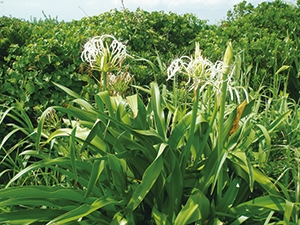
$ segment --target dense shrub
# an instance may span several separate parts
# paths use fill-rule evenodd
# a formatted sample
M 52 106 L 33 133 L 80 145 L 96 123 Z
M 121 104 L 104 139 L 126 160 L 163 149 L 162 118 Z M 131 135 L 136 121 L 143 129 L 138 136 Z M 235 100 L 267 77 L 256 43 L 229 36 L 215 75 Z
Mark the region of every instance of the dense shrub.
M 299 41 L 300 30 L 298 24 L 300 17 L 300 11 L 299 7 L 284 2 L 280 0 L 276 0 L 272 2 L 262 2 L 256 7 L 244 1 L 236 5 L 233 10 L 228 12 L 226 20 L 221 22 L 216 32 L 232 40 L 239 49 L 243 51 L 243 56 L 247 65 L 251 67 L 251 76 L 250 86 L 256 89 L 262 84 L 266 86 L 273 85 L 276 80 L 274 80 L 275 75 L 279 68 L 283 65 L 291 66 L 290 70 L 287 70 L 281 74 L 283 79 L 290 74 L 289 88 L 292 96 L 295 100 L 299 99 L 300 84 L 297 78 L 300 72 L 299 59 L 297 52 L 300 46 Z M 279 88 L 281 84 L 276 84 Z
M 130 54 L 154 60 L 158 52 L 161 58 L 168 61 L 171 56 L 187 51 L 191 42 L 206 23 L 198 19 L 193 15 L 187 14 L 181 16 L 173 13 L 156 12 L 150 13 L 139 9 L 135 12 L 113 10 L 94 17 L 84 18 L 80 21 L 62 22 L 49 18 L 44 20 L 28 22 L 6 17 L 1 18 L 0 23 L 3 28 L 0 33 L 1 65 L 1 96 L 5 96 L 5 102 L 8 96 L 25 102 L 26 110 L 36 110 L 37 114 L 49 104 L 61 104 L 66 96 L 54 87 L 51 82 L 60 82 L 78 92 L 83 90 L 90 94 L 94 94 L 93 82 L 90 77 L 91 73 L 85 69 L 80 57 L 83 45 L 90 37 L 108 33 L 113 35 L 130 46 L 128 50 Z M 135 75 L 138 83 L 143 85 L 154 78 L 154 74 L 150 70 L 150 64 L 138 62 L 129 69 Z
M 190 14 L 178 15 L 174 13 L 164 13 L 163 11 L 150 13 L 140 9 L 138 9 L 134 12 L 128 11 L 129 10 L 121 11 L 113 10 L 94 17 L 84 18 L 79 21 L 73 21 L 82 31 L 85 36 L 84 41 L 89 37 L 105 34 L 105 33 L 113 35 L 126 44 L 128 47 L 129 54 L 144 58 L 152 61 L 156 63 L 157 53 L 163 62 L 169 63 L 172 58 L 176 55 L 179 55 L 186 51 L 190 52 L 193 48 L 191 43 L 202 29 L 207 26 L 205 21 L 200 20 L 194 15 Z M 158 77 L 157 74 L 153 74 L 152 69 L 148 63 L 140 63 L 131 62 L 130 70 L 135 76 L 138 84 L 145 85 L 151 80 L 158 79 L 161 83 L 165 77 Z

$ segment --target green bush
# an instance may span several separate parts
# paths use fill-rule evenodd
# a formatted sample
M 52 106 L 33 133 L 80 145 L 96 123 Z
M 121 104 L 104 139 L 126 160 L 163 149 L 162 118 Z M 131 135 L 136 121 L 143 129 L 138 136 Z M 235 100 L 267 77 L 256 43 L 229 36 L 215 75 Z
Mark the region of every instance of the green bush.
M 281 66 L 286 65 L 290 66 L 290 70 L 285 71 L 281 76 L 284 77 L 289 77 L 289 91 L 292 97 L 297 101 L 299 100 L 299 93 L 300 89 L 299 74 L 300 69 L 298 52 L 300 47 L 299 42 L 300 29 L 297 21 L 300 21 L 300 7 L 290 4 L 280 0 L 276 0 L 271 2 L 262 2 L 256 7 L 244 1 L 234 6 L 233 10 L 228 12 L 227 19 L 221 22 L 220 26 L 218 26 L 217 33 L 231 40 L 244 55 L 246 68 L 250 76 L 250 86 L 256 90 L 261 86 L 272 86 L 276 82 L 275 77 L 276 72 Z M 284 79 L 281 83 L 276 85 L 278 89 L 283 87 Z
M 47 106 L 61 104 L 68 97 L 52 85 L 51 81 L 64 83 L 66 87 L 71 87 L 79 93 L 85 92 L 92 96 L 95 92 L 90 72 L 86 70 L 80 58 L 82 46 L 90 37 L 102 35 L 106 33 L 114 35 L 120 40 L 128 44 L 130 54 L 149 59 L 155 59 L 158 53 L 162 59 L 168 61 L 171 56 L 187 51 L 189 44 L 207 22 L 198 20 L 194 15 L 188 14 L 180 16 L 173 13 L 167 14 L 160 12 L 149 13 L 139 9 L 135 12 L 113 10 L 94 17 L 84 18 L 80 21 L 62 22 L 49 18 L 44 20 L 30 22 L 4 17 L 0 19 L 0 23 L 2 27 L 0 34 L 1 40 L 0 44 L 1 54 L 1 96 L 13 98 L 23 101 L 30 114 L 37 115 Z M 156 75 L 150 72 L 151 64 L 133 62 L 133 66 L 129 68 L 134 75 L 138 84 L 144 85 Z M 162 81 L 162 76 L 156 79 Z M 5 97 L 1 97 L 3 102 Z

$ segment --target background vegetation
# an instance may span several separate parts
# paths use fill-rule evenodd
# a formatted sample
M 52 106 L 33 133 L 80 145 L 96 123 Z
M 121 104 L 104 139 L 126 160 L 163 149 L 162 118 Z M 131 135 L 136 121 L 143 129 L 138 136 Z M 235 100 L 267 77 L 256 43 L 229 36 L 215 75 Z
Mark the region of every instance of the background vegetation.
M 80 56 L 83 44 L 91 37 L 107 33 L 115 36 L 121 41 L 127 44 L 129 53 L 148 59 L 158 67 L 157 53 L 163 63 L 168 65 L 172 59 L 185 53 L 190 54 L 195 41 L 199 42 L 204 55 L 213 60 L 220 59 L 229 40 L 234 44 L 236 53 L 242 51 L 241 55 L 247 67 L 243 69 L 249 79 L 248 84 L 256 90 L 261 84 L 268 85 L 274 81 L 273 74 L 283 65 L 292 66 L 284 75 L 290 79 L 289 86 L 291 96 L 297 99 L 299 92 L 299 82 L 298 75 L 299 67 L 297 59 L 297 52 L 299 48 L 299 28 L 297 24 L 299 17 L 299 7 L 278 0 L 273 2 L 263 2 L 255 8 L 245 1 L 235 6 L 233 10 L 228 12 L 227 19 L 216 25 L 210 25 L 191 14 L 177 15 L 173 13 L 155 12 L 149 13 L 139 9 L 135 12 L 114 10 L 94 17 L 85 18 L 79 21 L 65 22 L 59 22 L 54 19 L 48 18 L 44 20 L 28 22 L 12 18 L 2 17 L 0 22 L 1 26 L 0 59 L 1 65 L 0 69 L 2 89 L 1 94 L 7 103 L 17 99 L 25 103 L 26 110 L 33 110 L 39 113 L 49 104 L 61 104 L 60 92 L 50 83 L 59 81 L 79 92 L 84 91 L 92 95 L 95 89 L 92 85 L 92 78 L 82 63 Z M 137 84 L 148 85 L 149 80 L 156 80 L 160 83 L 164 82 L 164 74 L 161 74 L 159 68 L 154 72 L 149 69 L 149 64 L 135 62 L 130 70 L 136 77 Z M 42 94 L 38 96 L 33 93 L 38 92 Z
M 42 20 L 27 21 L 5 17 L 0 19 L 0 221 L 7 224 L 60 224 L 72 222 L 87 224 L 214 224 L 299 224 L 300 180 L 300 112 L 299 108 L 300 74 L 299 56 L 300 16 L 299 2 L 295 5 L 276 0 L 272 2 L 263 2 L 256 7 L 244 1 L 236 5 L 219 24 L 211 25 L 191 14 L 179 15 L 173 13 L 155 12 L 150 13 L 140 9 L 134 12 L 114 10 L 78 21 L 62 22 L 49 18 Z M 232 73 L 235 84 L 246 91 L 237 91 L 239 98 L 230 98 L 229 94 L 223 94 L 222 105 L 211 87 L 188 93 L 184 74 L 179 74 L 177 82 L 167 81 L 167 69 L 173 60 L 182 56 L 195 54 L 195 43 L 199 43 L 203 55 L 213 62 L 223 59 L 230 40 L 233 47 Z M 100 90 L 95 78 L 100 76 L 79 58 L 84 44 L 92 37 L 110 33 L 126 45 L 128 52 L 134 58 L 128 58 L 124 70 L 133 74 L 135 79 L 131 91 L 122 96 L 110 96 L 108 92 Z M 237 121 L 238 127 L 233 134 L 231 129 Z

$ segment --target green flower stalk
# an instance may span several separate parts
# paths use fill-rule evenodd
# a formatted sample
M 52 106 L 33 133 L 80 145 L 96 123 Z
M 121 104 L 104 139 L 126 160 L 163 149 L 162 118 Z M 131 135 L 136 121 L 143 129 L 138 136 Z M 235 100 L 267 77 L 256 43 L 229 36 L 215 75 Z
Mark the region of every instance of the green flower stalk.
M 224 142 L 226 137 L 223 135 L 224 125 L 224 121 L 225 107 L 227 90 L 229 81 L 228 77 L 229 77 L 231 65 L 233 58 L 233 51 L 232 46 L 230 41 L 229 43 L 224 54 L 223 65 L 222 73 L 221 86 L 221 94 L 219 97 L 220 106 L 219 113 L 218 127 L 217 156 L 218 154 L 217 162 L 220 163 L 222 159 L 223 155 Z M 223 178 L 222 171 L 221 171 L 218 176 L 217 183 L 217 192 L 218 200 L 220 201 L 222 197 L 223 182 Z
M 89 63 L 92 69 L 100 72 L 100 78 L 99 82 L 101 87 L 103 87 L 103 90 L 107 90 L 108 82 L 108 73 L 112 73 L 117 70 L 120 70 L 127 57 L 126 46 L 122 43 L 118 41 L 115 37 L 111 35 L 105 34 L 106 35 L 98 36 L 94 37 L 84 45 L 84 49 L 81 55 L 81 59 L 86 62 Z
M 207 97 L 208 101 L 214 101 L 215 106 L 212 113 L 212 121 L 210 121 L 211 127 L 215 119 L 217 119 L 217 125 L 218 139 L 216 149 L 218 157 L 216 162 L 221 163 L 224 151 L 224 142 L 227 138 L 223 136 L 224 122 L 225 106 L 227 95 L 229 95 L 233 101 L 234 95 L 240 103 L 240 95 L 236 88 L 242 88 L 247 98 L 247 91 L 241 87 L 234 86 L 233 75 L 233 70 L 231 65 L 233 60 L 233 52 L 231 43 L 229 43 L 225 53 L 223 61 L 212 62 L 202 56 L 198 43 L 196 43 L 195 55 L 191 57 L 184 56 L 173 61 L 168 69 L 168 80 L 172 79 L 175 80 L 178 73 L 188 76 L 187 86 L 189 91 L 193 90 L 194 94 L 192 112 L 192 118 L 184 154 L 183 155 L 181 160 L 182 170 L 183 172 L 187 164 L 186 163 L 190 154 L 191 148 L 193 141 L 196 120 L 198 116 L 198 110 L 201 93 L 205 90 L 211 95 Z M 217 179 L 217 190 L 218 196 L 222 196 L 222 187 L 223 183 L 222 178 L 222 172 Z
M 225 52 L 224 56 L 222 73 L 221 86 L 221 94 L 219 97 L 220 110 L 219 117 L 219 127 L 218 131 L 219 135 L 218 142 L 218 153 L 222 154 L 221 153 L 223 146 L 225 138 L 226 137 L 222 137 L 224 118 L 225 106 L 227 91 L 229 83 L 229 79 L 230 75 L 229 76 L 231 64 L 233 59 L 233 50 L 230 41 Z

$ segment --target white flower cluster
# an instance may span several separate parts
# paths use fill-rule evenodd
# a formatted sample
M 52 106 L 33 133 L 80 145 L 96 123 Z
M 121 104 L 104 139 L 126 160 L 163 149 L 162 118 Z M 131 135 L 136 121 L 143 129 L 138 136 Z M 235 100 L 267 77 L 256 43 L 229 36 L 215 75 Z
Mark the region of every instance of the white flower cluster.
M 222 62 L 218 62 L 214 64 L 200 55 L 194 58 L 186 56 L 179 58 L 174 60 L 168 68 L 167 73 L 168 71 L 168 80 L 173 79 L 177 73 L 181 73 L 188 76 L 188 80 L 185 86 L 190 86 L 189 91 L 198 88 L 199 85 L 201 85 L 200 90 L 201 92 L 206 86 L 211 85 L 219 92 L 220 90 L 220 84 L 222 76 L 221 70 L 222 66 Z
M 103 57 L 101 58 L 108 57 L 107 62 L 108 60 L 111 66 L 115 66 L 119 64 L 122 64 L 125 60 L 127 55 L 126 52 L 126 47 L 123 43 L 118 41 L 115 37 L 111 35 L 106 34 L 101 36 L 96 36 L 94 37 L 84 45 L 84 49 L 81 55 L 81 59 L 86 62 L 89 63 L 92 68 L 100 69 L 101 71 L 101 64 L 97 65 L 98 62 L 101 63 L 102 59 L 98 57 Z M 107 39 L 111 40 L 109 47 L 108 44 Z
M 207 59 L 202 56 L 198 45 L 196 42 L 196 49 L 194 57 L 183 56 L 180 58 L 174 60 L 170 65 L 167 70 L 168 77 L 167 80 L 176 79 L 176 74 L 180 73 L 188 76 L 188 80 L 186 84 L 189 88 L 189 91 L 194 90 L 199 87 L 201 93 L 207 86 L 211 86 L 215 92 L 218 97 L 221 93 L 221 90 L 223 82 L 227 82 L 228 86 L 228 91 L 230 94 L 231 100 L 235 94 L 239 102 L 239 94 L 237 90 L 237 87 L 233 87 L 232 74 L 233 76 L 233 70 L 228 74 L 226 80 L 223 80 L 223 72 L 224 70 L 222 61 L 218 61 L 214 63 Z

